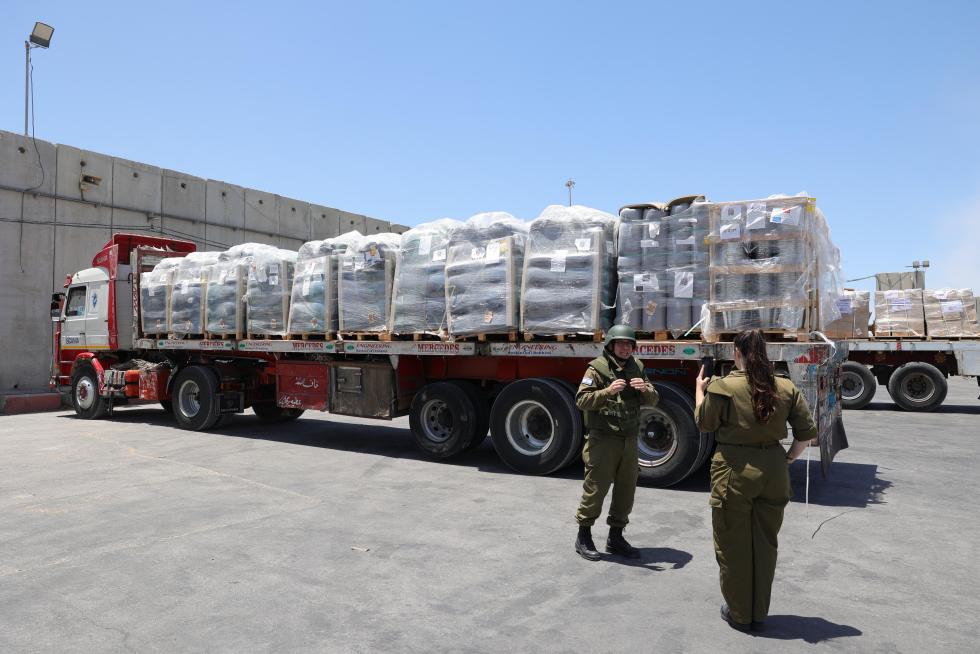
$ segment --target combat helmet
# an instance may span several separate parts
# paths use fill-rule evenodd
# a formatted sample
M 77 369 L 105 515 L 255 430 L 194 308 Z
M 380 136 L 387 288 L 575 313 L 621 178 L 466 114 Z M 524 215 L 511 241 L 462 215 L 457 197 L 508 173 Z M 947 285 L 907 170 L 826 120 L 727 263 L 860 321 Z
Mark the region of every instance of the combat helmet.
M 619 324 L 611 327 L 606 333 L 604 343 L 604 347 L 609 347 L 614 340 L 629 340 L 636 346 L 636 338 L 634 329 L 628 325 Z

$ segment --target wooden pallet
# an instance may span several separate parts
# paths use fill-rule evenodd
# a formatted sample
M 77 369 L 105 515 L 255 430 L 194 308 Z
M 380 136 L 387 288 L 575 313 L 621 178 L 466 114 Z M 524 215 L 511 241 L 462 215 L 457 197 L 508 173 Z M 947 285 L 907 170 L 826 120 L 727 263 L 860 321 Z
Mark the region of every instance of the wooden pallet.
M 390 334 L 390 340 L 404 342 L 408 341 L 413 342 L 439 342 L 448 340 L 448 334 L 442 333 L 422 332 L 416 333 L 402 333 L 398 334 L 394 333 Z
M 144 338 L 157 340 L 162 339 L 168 339 L 168 333 L 145 333 L 142 337 Z
M 576 333 L 578 332 L 563 334 L 538 334 L 531 332 L 524 332 L 523 337 L 524 341 L 529 342 L 538 339 L 549 341 L 555 341 L 560 343 L 569 342 L 602 342 L 605 334 L 600 330 L 596 330 L 591 333 Z
M 520 331 L 515 330 L 509 330 L 511 331 L 498 333 L 486 333 L 451 336 L 449 340 L 460 342 L 519 342 Z
M 206 332 L 205 336 L 207 340 L 239 340 L 243 337 L 241 334 L 223 333 Z
M 284 335 L 272 334 L 264 334 L 248 333 L 245 337 L 249 340 L 286 340 L 286 337 Z
M 205 333 L 196 333 L 180 334 L 172 333 L 165 336 L 169 340 L 205 340 L 206 336 Z
M 341 340 L 364 341 L 382 341 L 384 342 L 392 340 L 392 333 L 385 331 L 380 332 L 337 332 L 337 338 Z
M 329 341 L 334 340 L 335 336 L 334 332 L 326 332 L 324 333 L 291 333 L 284 336 L 284 340 L 320 341 Z
M 809 333 L 797 331 L 777 330 L 762 330 L 764 338 L 768 342 L 778 343 L 781 342 L 797 342 L 801 343 L 810 342 Z M 704 340 L 709 343 L 732 342 L 737 335 L 742 332 L 713 332 L 710 336 L 705 335 Z

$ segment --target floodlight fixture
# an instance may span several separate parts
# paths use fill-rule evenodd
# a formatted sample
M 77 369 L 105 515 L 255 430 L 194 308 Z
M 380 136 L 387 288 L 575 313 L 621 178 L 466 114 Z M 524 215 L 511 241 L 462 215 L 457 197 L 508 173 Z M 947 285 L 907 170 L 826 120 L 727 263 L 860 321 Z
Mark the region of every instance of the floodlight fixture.
M 36 22 L 33 30 L 29 38 L 30 42 L 39 47 L 46 48 L 50 46 L 51 39 L 53 35 L 54 28 L 42 22 Z

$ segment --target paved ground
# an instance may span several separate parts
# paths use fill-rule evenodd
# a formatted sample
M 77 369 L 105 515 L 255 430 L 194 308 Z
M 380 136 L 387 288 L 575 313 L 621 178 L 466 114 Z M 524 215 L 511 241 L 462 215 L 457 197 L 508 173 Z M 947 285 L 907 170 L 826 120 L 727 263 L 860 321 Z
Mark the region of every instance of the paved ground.
M 785 651 L 976 652 L 980 529 L 972 494 L 980 445 L 980 406 L 975 382 L 955 380 L 945 410 L 932 415 L 895 412 L 884 394 L 867 410 L 845 414 L 852 449 L 840 453 L 829 480 L 811 479 L 809 506 L 797 501 L 787 511 L 769 629 L 763 637 L 736 633 L 721 622 L 704 474 L 675 489 L 640 488 L 629 536 L 645 553 L 638 565 L 612 559 L 589 564 L 571 551 L 581 474 L 577 467 L 547 479 L 513 475 L 499 463 L 489 444 L 456 464 L 428 462 L 416 454 L 406 422 L 361 424 L 315 416 L 281 428 L 262 427 L 252 415 L 240 416 L 217 434 L 175 430 L 159 408 L 122 409 L 112 422 L 84 422 L 67 413 L 0 417 L 0 652 L 559 652 L 781 652 Z M 803 497 L 806 465 L 800 461 L 792 468 L 799 499 Z

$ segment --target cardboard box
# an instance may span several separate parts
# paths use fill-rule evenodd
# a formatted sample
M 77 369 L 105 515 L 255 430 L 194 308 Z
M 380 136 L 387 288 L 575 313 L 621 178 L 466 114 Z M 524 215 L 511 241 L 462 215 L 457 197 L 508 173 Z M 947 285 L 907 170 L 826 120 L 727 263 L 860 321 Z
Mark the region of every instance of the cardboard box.
M 892 290 L 875 292 L 875 335 L 881 337 L 922 337 L 926 336 L 923 303 L 923 294 L 920 289 L 912 290 Z
M 825 325 L 823 332 L 827 337 L 836 340 L 857 338 L 862 339 L 868 338 L 870 334 L 870 291 L 863 291 L 845 290 L 837 302 L 837 306 L 841 313 L 841 317 Z
M 932 337 L 975 337 L 980 335 L 980 330 L 977 323 L 976 300 L 971 289 L 939 289 L 923 291 L 923 300 L 927 334 Z

